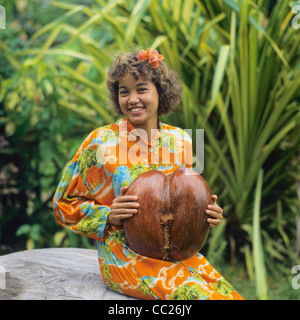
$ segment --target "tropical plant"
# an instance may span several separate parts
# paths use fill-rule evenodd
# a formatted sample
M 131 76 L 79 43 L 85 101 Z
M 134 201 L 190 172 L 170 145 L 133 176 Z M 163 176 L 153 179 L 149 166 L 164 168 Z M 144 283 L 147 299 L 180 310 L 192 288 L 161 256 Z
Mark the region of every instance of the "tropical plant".
M 107 108 L 107 100 L 105 86 L 106 72 L 112 59 L 118 52 L 143 48 L 157 49 L 164 55 L 167 62 L 181 76 L 183 87 L 183 101 L 176 113 L 163 117 L 163 120 L 187 129 L 205 128 L 205 168 L 203 173 L 224 210 L 225 222 L 211 233 L 207 248 L 208 259 L 215 261 L 223 256 L 229 256 L 232 263 L 241 258 L 245 259 L 249 277 L 256 276 L 259 296 L 266 299 L 267 288 L 260 291 L 260 284 L 266 285 L 266 269 L 275 271 L 273 260 L 279 261 L 283 267 L 288 267 L 295 258 L 293 240 L 296 236 L 296 220 L 299 210 L 295 181 L 299 179 L 299 133 L 300 65 L 299 32 L 291 27 L 292 11 L 292 2 L 224 0 L 217 1 L 199 0 L 144 0 L 134 1 L 108 0 L 95 0 L 91 5 L 78 5 L 71 2 L 55 2 L 51 4 L 61 10 L 62 14 L 33 35 L 32 41 L 45 37 L 43 46 L 17 52 L 21 56 L 28 56 L 25 65 L 35 65 L 43 61 L 52 66 L 59 74 L 56 83 L 59 90 L 58 104 L 62 110 L 71 110 L 81 116 L 89 126 L 112 122 L 116 118 Z M 79 15 L 84 15 L 84 23 L 73 19 Z M 193 138 L 194 148 L 197 142 Z
M 29 249 L 52 245 L 54 232 L 58 229 L 49 212 L 52 208 L 52 198 L 63 167 L 67 159 L 71 157 L 88 131 L 80 118 L 69 111 L 62 111 L 58 99 L 63 95 L 63 91 L 58 89 L 56 82 L 58 74 L 56 69 L 42 61 L 36 64 L 31 64 L 26 54 L 18 56 L 16 52 L 29 49 L 31 42 L 20 38 L 18 32 L 8 29 L 0 41 L 1 55 L 0 128 L 0 239 L 1 244 L 0 251 L 4 253 L 25 248 Z M 74 236 L 69 242 L 73 242 Z M 58 237 L 53 240 L 57 242 Z

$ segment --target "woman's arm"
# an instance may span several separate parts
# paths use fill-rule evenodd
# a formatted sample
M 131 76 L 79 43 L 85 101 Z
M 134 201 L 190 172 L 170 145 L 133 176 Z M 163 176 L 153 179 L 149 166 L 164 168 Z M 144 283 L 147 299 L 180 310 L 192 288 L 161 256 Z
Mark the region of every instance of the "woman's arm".
M 86 236 L 92 238 L 103 241 L 105 236 L 105 230 L 108 216 L 110 212 L 110 206 L 101 204 L 94 199 L 84 183 L 79 171 L 77 159 L 76 156 L 64 171 L 63 176 L 59 184 L 53 199 L 55 217 L 58 223 L 67 229 Z

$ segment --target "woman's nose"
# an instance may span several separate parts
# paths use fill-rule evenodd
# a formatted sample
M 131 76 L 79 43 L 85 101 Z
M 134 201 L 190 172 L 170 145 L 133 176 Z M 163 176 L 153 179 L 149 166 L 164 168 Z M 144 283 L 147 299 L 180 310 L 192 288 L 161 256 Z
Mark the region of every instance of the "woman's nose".
M 135 104 L 139 102 L 139 99 L 136 94 L 131 94 L 129 98 L 128 103 L 132 105 L 133 104 Z

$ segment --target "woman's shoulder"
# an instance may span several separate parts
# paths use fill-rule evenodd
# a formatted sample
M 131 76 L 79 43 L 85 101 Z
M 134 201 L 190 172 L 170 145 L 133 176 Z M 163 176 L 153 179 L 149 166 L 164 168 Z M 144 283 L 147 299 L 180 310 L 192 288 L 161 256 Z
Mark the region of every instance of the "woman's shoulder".
M 113 123 L 111 124 L 105 125 L 97 128 L 95 129 L 87 136 L 86 140 L 90 142 L 95 141 L 93 140 L 98 141 L 98 140 L 102 141 L 104 137 L 110 136 L 113 135 L 118 135 L 119 130 L 119 126 L 115 123 Z
M 184 139 L 190 141 L 191 139 L 190 133 L 189 130 L 186 130 L 180 127 L 171 125 L 166 123 L 161 123 L 162 128 L 165 133 L 172 135 L 179 136 Z
M 161 127 L 162 125 L 163 130 L 170 131 L 178 132 L 182 132 L 184 131 L 181 127 L 168 124 L 169 123 L 161 122 Z
M 101 144 L 105 142 L 108 142 L 114 140 L 118 137 L 118 126 L 114 123 L 110 124 L 99 127 L 90 132 L 83 141 L 77 152 L 77 153 L 81 154 L 85 149 L 92 149 Z

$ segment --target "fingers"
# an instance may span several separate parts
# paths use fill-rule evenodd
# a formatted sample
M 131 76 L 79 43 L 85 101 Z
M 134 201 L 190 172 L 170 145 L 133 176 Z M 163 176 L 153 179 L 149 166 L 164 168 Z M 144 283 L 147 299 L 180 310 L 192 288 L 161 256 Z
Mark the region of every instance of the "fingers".
M 132 214 L 137 212 L 137 208 L 139 208 L 140 204 L 136 202 L 138 198 L 135 196 L 121 196 L 113 200 L 113 202 L 111 206 L 111 213 L 116 214 Z
M 126 192 L 128 188 L 129 187 L 125 186 L 121 188 L 120 191 L 120 196 L 123 196 Z
M 138 197 L 137 196 L 129 195 L 125 196 L 127 195 L 120 195 L 120 196 L 114 199 L 113 202 L 114 203 L 128 203 L 133 202 L 138 200 Z
M 219 206 L 217 205 L 216 200 L 217 202 L 217 197 L 216 195 L 212 195 L 211 198 L 213 202 L 210 206 L 209 204 L 206 211 L 206 214 L 210 216 L 207 220 L 208 223 L 211 228 L 213 228 L 220 224 L 223 218 L 223 209 Z
M 222 217 L 223 212 L 222 208 L 217 205 L 208 205 L 206 212 L 208 214 L 212 216 L 212 217 L 219 218 L 221 215 Z
M 131 214 L 136 213 L 138 208 L 139 208 L 139 204 L 137 203 L 123 203 L 119 204 L 113 205 L 111 207 L 111 213 L 119 214 L 124 213 L 124 214 L 129 213 Z
M 133 195 L 125 195 L 126 191 L 129 188 L 125 186 L 120 189 L 120 196 L 114 199 L 111 206 L 110 213 L 108 217 L 108 222 L 111 224 L 117 225 L 121 225 L 123 219 L 127 219 L 132 217 L 137 211 L 140 205 L 136 202 L 138 199 L 138 197 Z
M 217 226 L 221 223 L 221 220 L 219 219 L 212 219 L 208 218 L 207 221 L 208 224 L 210 228 L 213 228 Z
M 108 218 L 108 222 L 109 224 L 118 225 L 122 225 L 122 220 L 130 218 L 134 215 L 132 214 L 123 214 L 125 213 L 117 214 L 112 214 L 110 213 Z
M 217 195 L 212 195 L 211 198 L 213 201 L 213 205 L 215 205 L 217 200 Z
M 131 208 L 127 208 L 121 207 L 117 208 L 112 206 L 108 218 L 108 223 L 116 225 L 122 225 L 122 220 L 125 219 L 131 218 L 133 215 L 137 213 L 137 209 Z
M 138 197 L 133 195 L 128 195 L 126 196 L 125 194 L 128 188 L 127 186 L 123 186 L 120 190 L 120 196 L 114 199 L 113 202 L 118 202 L 118 203 L 130 201 L 137 201 Z

